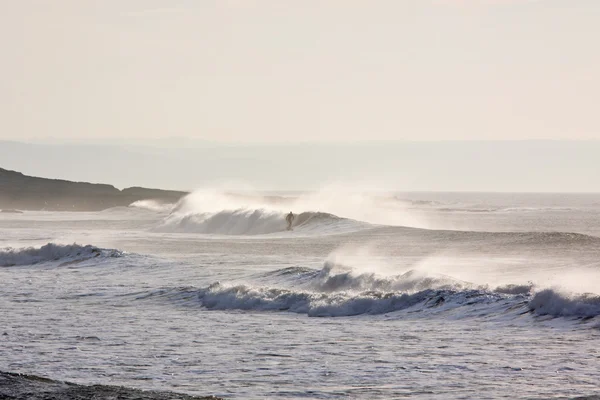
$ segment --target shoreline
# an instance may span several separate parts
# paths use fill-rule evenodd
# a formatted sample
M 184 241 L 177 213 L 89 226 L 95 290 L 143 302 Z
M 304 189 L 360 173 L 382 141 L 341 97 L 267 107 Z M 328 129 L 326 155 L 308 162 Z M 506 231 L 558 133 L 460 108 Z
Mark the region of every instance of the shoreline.
M 193 396 L 171 391 L 149 391 L 121 386 L 105 385 L 82 385 L 64 381 L 59 381 L 33 375 L 0 371 L 0 398 L 13 399 L 48 400 L 82 400 L 86 399 L 107 400 L 119 399 L 124 400 L 166 400 L 175 398 L 181 400 L 223 400 L 223 398 L 212 396 Z

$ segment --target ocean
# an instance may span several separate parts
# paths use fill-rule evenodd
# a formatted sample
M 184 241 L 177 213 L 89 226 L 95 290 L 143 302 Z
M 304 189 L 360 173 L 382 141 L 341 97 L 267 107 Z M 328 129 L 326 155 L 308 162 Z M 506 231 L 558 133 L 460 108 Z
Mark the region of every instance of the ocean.
M 599 393 L 600 339 L 600 194 L 404 193 L 394 193 L 333 188 L 314 193 L 232 193 L 216 189 L 198 190 L 174 205 L 145 201 L 97 212 L 46 212 L 0 213 L 0 369 L 89 385 L 100 384 L 238 399 L 389 399 L 411 397 L 434 399 L 463 398 L 571 398 Z M 286 214 L 294 212 L 293 230 L 286 230 Z

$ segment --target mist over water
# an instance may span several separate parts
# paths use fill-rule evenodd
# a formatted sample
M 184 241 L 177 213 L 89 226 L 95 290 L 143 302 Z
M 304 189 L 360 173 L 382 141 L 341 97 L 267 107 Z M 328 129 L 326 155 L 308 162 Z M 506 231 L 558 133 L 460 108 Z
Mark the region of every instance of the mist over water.
M 295 214 L 293 225 L 296 232 L 319 231 L 326 229 L 332 233 L 364 229 L 373 225 L 386 224 L 390 225 L 413 226 L 421 225 L 407 210 L 407 206 L 385 193 L 371 194 L 364 192 L 358 192 L 338 187 L 315 192 L 293 195 L 267 195 L 245 191 L 243 194 L 214 189 L 203 189 L 195 191 L 181 200 L 178 204 L 174 205 L 171 212 L 159 230 L 165 232 L 185 232 L 215 234 L 271 234 L 286 231 L 285 215 L 290 211 Z
M 254 212 L 275 218 L 291 211 L 295 214 L 308 213 L 320 213 L 373 225 L 410 227 L 434 230 L 481 231 L 496 232 L 571 232 L 600 236 L 600 202 L 591 194 L 574 195 L 543 194 L 441 193 L 404 193 L 385 189 L 385 185 L 337 184 L 326 186 L 319 191 L 307 192 L 273 193 L 266 194 L 247 187 L 243 191 L 221 187 L 197 189 L 174 205 L 154 204 L 150 201 L 139 202 L 133 206 L 171 212 L 171 223 L 184 218 L 200 220 L 218 214 L 235 213 L 249 216 Z M 221 215 L 222 221 L 227 219 L 227 215 Z
M 331 214 L 341 217 L 374 224 L 401 225 L 408 226 L 419 224 L 407 211 L 407 204 L 396 200 L 390 192 L 367 190 L 358 190 L 354 188 L 339 186 L 331 186 L 319 191 L 286 196 L 276 195 L 266 196 L 256 192 L 245 192 L 241 194 L 214 189 L 203 189 L 195 191 L 185 198 L 176 206 L 175 210 L 183 213 L 228 211 L 241 210 L 263 210 L 271 212 L 287 213 L 291 210 L 298 214 L 304 212 L 322 212 Z

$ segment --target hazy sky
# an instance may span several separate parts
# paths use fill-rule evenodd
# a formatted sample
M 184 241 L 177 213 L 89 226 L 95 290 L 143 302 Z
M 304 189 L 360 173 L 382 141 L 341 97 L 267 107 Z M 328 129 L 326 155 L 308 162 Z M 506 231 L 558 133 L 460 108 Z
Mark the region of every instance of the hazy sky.
M 600 192 L 600 141 L 520 141 L 454 141 L 388 142 L 341 144 L 325 144 L 321 143 L 268 145 L 216 145 L 175 147 L 124 146 L 89 144 L 42 145 L 0 141 L 0 167 L 36 176 L 112 184 L 120 188 L 138 186 L 187 190 L 210 187 L 269 190 L 315 190 L 334 187 L 357 190 L 433 191 L 569 192 Z
M 0 0 L 0 139 L 97 138 L 156 138 L 175 136 L 229 142 L 484 139 L 600 139 L 600 0 L 403 0 L 378 1 L 322 0 L 216 0 L 132 0 L 96 1 L 66 0 Z

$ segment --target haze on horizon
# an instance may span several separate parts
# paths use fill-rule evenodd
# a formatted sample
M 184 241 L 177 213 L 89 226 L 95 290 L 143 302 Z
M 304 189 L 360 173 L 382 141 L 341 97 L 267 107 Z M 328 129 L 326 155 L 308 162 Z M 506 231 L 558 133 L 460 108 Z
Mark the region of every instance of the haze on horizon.
M 231 179 L 270 188 L 305 189 L 333 180 L 380 179 L 407 190 L 592 191 L 599 191 L 600 161 L 596 158 L 600 129 L 597 107 L 600 101 L 600 53 L 596 50 L 600 33 L 600 2 L 595 0 L 407 0 L 348 1 L 142 0 L 87 2 L 68 0 L 51 2 L 27 0 L 17 2 L 0 1 L 0 62 L 0 167 L 40 176 L 111 183 L 121 187 L 135 185 L 188 189 L 209 181 Z M 165 149 L 163 155 L 138 146 L 146 144 Z M 208 144 L 219 147 L 218 151 L 188 149 Z M 38 143 L 31 148 L 2 141 Z M 61 144 L 61 148 L 43 147 L 39 144 Z M 361 149 L 362 142 L 381 143 Z M 306 147 L 285 147 L 301 142 Z

